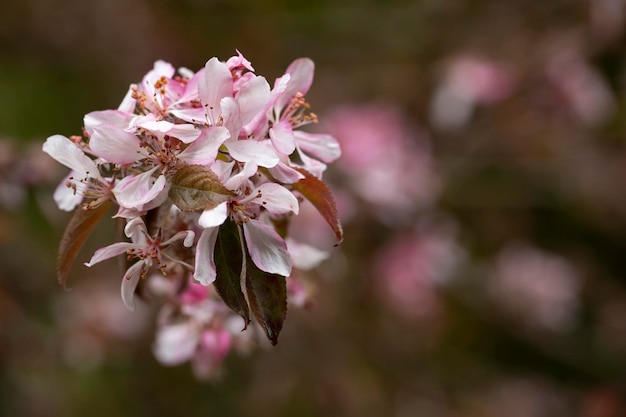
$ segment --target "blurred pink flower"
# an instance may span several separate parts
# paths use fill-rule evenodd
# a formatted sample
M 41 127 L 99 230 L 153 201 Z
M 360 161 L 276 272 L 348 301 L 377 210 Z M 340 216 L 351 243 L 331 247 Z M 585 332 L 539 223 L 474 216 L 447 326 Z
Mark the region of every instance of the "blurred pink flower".
M 575 49 L 564 47 L 560 52 L 554 55 L 548 63 L 547 74 L 550 81 L 563 100 L 566 107 L 585 124 L 594 126 L 605 121 L 615 109 L 615 99 L 604 77 Z
M 144 335 L 150 326 L 151 319 L 149 309 L 144 309 L 132 313 L 125 309 L 120 307 L 118 303 L 119 292 L 108 280 L 96 279 L 97 280 L 82 283 L 80 292 L 69 292 L 55 300 L 54 311 L 61 332 L 62 354 L 65 361 L 71 366 L 83 369 L 90 369 L 101 365 L 110 355 L 132 350 L 131 341 L 138 339 Z
M 431 315 L 437 311 L 439 304 L 435 290 L 436 286 L 444 283 L 449 279 L 464 257 L 464 252 L 455 240 L 455 228 L 451 224 L 440 225 L 420 224 L 409 234 L 398 236 L 390 243 L 383 247 L 374 260 L 373 274 L 375 279 L 375 287 L 385 302 L 395 311 L 410 318 L 417 318 Z
M 411 128 L 401 112 L 395 107 L 373 104 L 360 106 L 341 107 L 326 116 L 326 129 L 339 141 L 342 151 L 342 164 L 338 165 L 347 180 L 347 188 L 359 197 L 372 205 L 375 213 L 384 213 L 382 220 L 389 222 L 410 218 L 416 209 L 430 206 L 439 194 L 440 180 L 436 173 L 428 142 L 423 133 Z
M 579 302 L 579 293 L 581 285 L 581 279 L 578 272 L 574 266 L 564 258 L 540 250 L 532 247 L 517 244 L 506 247 L 498 254 L 488 283 L 490 292 L 496 303 L 507 313 L 530 326 L 542 328 L 553 331 L 565 331 L 574 324 L 575 315 Z
M 432 99 L 430 111 L 433 124 L 440 128 L 451 129 L 462 127 L 468 123 L 477 105 L 490 105 L 506 98 L 511 94 L 515 86 L 515 82 L 512 70 L 505 65 L 476 55 L 467 54 L 457 57 L 451 60 L 444 72 L 444 76 L 437 88 Z
M 242 318 L 228 309 L 217 296 L 213 287 L 202 285 L 189 278 L 186 288 L 181 293 L 177 294 L 174 287 L 165 284 L 166 278 L 156 275 L 151 281 L 153 290 L 169 297 L 173 303 L 167 304 L 162 308 L 157 328 L 153 351 L 156 358 L 162 365 L 175 366 L 190 361 L 195 376 L 200 379 L 215 378 L 221 374 L 221 364 L 231 351 L 243 353 L 248 351 L 253 341 L 254 333 L 262 333 L 251 331 L 241 332 L 244 327 Z

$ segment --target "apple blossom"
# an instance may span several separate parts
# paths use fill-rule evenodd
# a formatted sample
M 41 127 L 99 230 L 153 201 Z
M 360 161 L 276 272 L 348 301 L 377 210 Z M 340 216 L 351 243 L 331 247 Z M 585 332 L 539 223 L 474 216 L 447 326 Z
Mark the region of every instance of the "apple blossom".
M 224 327 L 224 317 L 231 316 L 246 328 L 253 321 L 275 345 L 287 312 L 287 279 L 292 273 L 293 261 L 285 235 L 290 218 L 298 214 L 300 201 L 309 199 L 332 228 L 339 242 L 343 236 L 332 194 L 320 178 L 327 165 L 341 155 L 337 141 L 329 135 L 301 132 L 299 128 L 317 121 L 304 97 L 313 80 L 314 62 L 304 57 L 293 62 L 271 89 L 265 78 L 256 74 L 250 62 L 239 52 L 225 62 L 213 57 L 197 73 L 185 68 L 177 70 L 168 62 L 158 61 L 139 83 L 131 84 L 117 109 L 94 111 L 84 116 L 83 137 L 54 135 L 44 142 L 43 151 L 72 171 L 55 192 L 55 201 L 62 210 L 76 210 L 62 237 L 58 260 L 58 281 L 65 283 L 69 269 L 86 238 L 111 206 L 116 208 L 115 216 L 123 223 L 126 239 L 96 250 L 86 267 L 125 253 L 130 264 L 122 281 L 122 300 L 129 309 L 135 309 L 134 294 L 142 278 L 152 280 L 156 273 L 177 284 L 165 292 L 164 287 L 155 292 L 165 296 L 166 310 L 179 312 L 159 328 L 154 353 L 161 362 L 174 365 L 191 359 L 204 374 L 213 371 L 236 342 L 236 334 Z M 210 287 L 210 297 L 197 289 Z

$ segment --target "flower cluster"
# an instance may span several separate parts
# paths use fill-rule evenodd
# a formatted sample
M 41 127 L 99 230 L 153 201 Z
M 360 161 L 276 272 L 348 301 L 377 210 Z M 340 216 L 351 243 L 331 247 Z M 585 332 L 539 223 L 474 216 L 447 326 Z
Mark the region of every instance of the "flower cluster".
M 135 309 L 134 295 L 140 282 L 156 271 L 181 283 L 175 294 L 190 294 L 189 283 L 214 286 L 215 291 L 230 310 L 241 316 L 246 327 L 253 317 L 275 344 L 287 309 L 287 278 L 292 274 L 292 258 L 285 240 L 289 218 L 298 213 L 300 200 L 307 199 L 314 204 L 340 241 L 342 233 L 332 195 L 321 179 L 327 164 L 340 157 L 340 147 L 330 135 L 303 132 L 298 128 L 317 121 L 304 97 L 313 81 L 314 63 L 308 58 L 296 59 L 272 87 L 264 77 L 256 75 L 250 62 L 239 53 L 224 62 L 212 57 L 197 73 L 183 67 L 177 71 L 168 63 L 159 60 L 139 84 L 132 84 L 117 110 L 96 111 L 85 115 L 83 136 L 68 137 L 57 135 L 49 137 L 43 146 L 43 151 L 72 170 L 54 193 L 54 198 L 61 210 L 76 210 L 62 237 L 57 264 L 60 283 L 65 283 L 69 269 L 85 239 L 113 204 L 117 209 L 113 217 L 121 219 L 126 240 L 98 249 L 86 265 L 90 266 L 122 254 L 127 255 L 128 265 L 122 284 L 122 300 L 129 309 Z

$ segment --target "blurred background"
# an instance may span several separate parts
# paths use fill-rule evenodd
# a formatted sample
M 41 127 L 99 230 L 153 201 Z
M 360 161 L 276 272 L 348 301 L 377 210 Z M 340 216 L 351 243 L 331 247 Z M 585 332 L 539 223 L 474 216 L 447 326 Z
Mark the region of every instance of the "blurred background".
M 555 416 L 618 417 L 626 414 L 626 2 L 622 0 L 427 0 L 269 1 L 136 0 L 24 0 L 0 4 L 0 416 L 341 416 L 526 417 Z M 50 134 L 80 135 L 84 113 L 117 107 L 131 82 L 138 82 L 158 58 L 196 71 L 213 55 L 226 60 L 238 49 L 271 84 L 295 57 L 308 56 L 316 62 L 315 83 L 306 98 L 321 121 L 311 131 L 330 132 L 342 143 L 343 155 L 325 174 L 335 194 L 345 231 L 345 241 L 337 248 L 316 214 L 303 207 L 303 224 L 293 224 L 292 234 L 330 253 L 330 257 L 305 277 L 314 290 L 304 309 L 291 308 L 278 346 L 257 348 L 246 354 L 231 352 L 209 381 L 197 380 L 188 364 L 172 367 L 161 366 L 152 354 L 158 305 L 143 303 L 134 314 L 127 311 L 118 296 L 121 272 L 113 261 L 89 269 L 81 265 L 95 249 L 115 241 L 110 224 L 104 224 L 92 235 L 69 276 L 69 293 L 57 285 L 54 268 L 57 245 L 69 215 L 56 209 L 51 193 L 68 171 L 41 152 L 42 143 Z

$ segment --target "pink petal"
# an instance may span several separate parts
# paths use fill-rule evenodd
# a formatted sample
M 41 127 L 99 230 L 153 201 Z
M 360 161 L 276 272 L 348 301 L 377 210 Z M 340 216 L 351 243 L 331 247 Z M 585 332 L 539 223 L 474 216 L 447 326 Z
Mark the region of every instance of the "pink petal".
M 239 134 L 242 126 L 241 119 L 241 115 L 239 105 L 235 99 L 231 97 L 225 97 L 220 101 L 220 105 L 223 121 L 223 125 L 230 131 L 231 137 L 235 139 L 239 137 Z
M 199 81 L 204 75 L 204 69 L 201 70 L 192 75 L 187 82 L 186 86 L 185 91 L 177 101 L 173 105 L 178 105 L 183 103 L 187 103 L 198 98 L 198 87 Z
M 241 121 L 242 125 L 245 125 L 252 121 L 257 114 L 265 110 L 265 107 L 270 97 L 270 88 L 268 83 L 264 77 L 258 76 L 242 85 L 236 97 L 236 99 L 240 107 L 241 113 Z
M 281 161 L 274 167 L 269 168 L 269 173 L 278 181 L 285 184 L 292 184 L 297 182 L 304 177 L 301 173 L 294 169 L 290 167 Z
M 298 92 L 304 95 L 308 92 L 313 80 L 314 70 L 315 66 L 312 60 L 308 58 L 300 58 L 292 62 L 285 72 L 291 76 L 291 78 L 285 91 L 277 102 L 277 107 L 284 108 Z
M 76 144 L 66 137 L 61 135 L 53 135 L 47 139 L 43 146 L 43 151 L 62 164 L 74 170 L 79 178 L 87 177 L 100 178 L 99 170 L 93 160 L 88 157 L 84 153 Z
M 198 96 L 212 125 L 216 125 L 220 114 L 220 100 L 225 97 L 233 97 L 233 82 L 231 73 L 227 65 L 214 57 L 209 60 L 205 66 L 204 77 L 199 81 L 198 88 Z
M 89 135 L 93 135 L 93 129 L 97 126 L 105 123 L 116 126 L 122 129 L 126 129 L 134 116 L 133 114 L 117 110 L 105 110 L 103 111 L 97 111 L 91 112 L 85 115 L 83 121 L 85 129 Z
M 153 69 L 148 72 L 144 77 L 142 81 L 142 85 L 147 91 L 151 93 L 150 96 L 155 92 L 155 83 L 162 77 L 166 78 L 171 79 L 175 73 L 175 68 L 171 64 L 166 62 L 162 60 L 157 60 L 154 64 Z
M 178 156 L 179 159 L 183 160 L 189 164 L 207 165 L 213 163 L 217 156 L 219 148 L 225 140 L 229 138 L 230 134 L 226 128 L 222 127 L 210 127 L 203 129 L 199 137 L 193 142 L 182 152 Z
M 134 93 L 133 88 L 134 86 L 136 89 L 137 85 L 135 84 L 131 84 L 117 110 L 130 116 L 134 113 L 136 106 L 136 100 L 132 97 Z
M 211 228 L 216 227 L 220 225 L 225 221 L 228 216 L 228 207 L 227 202 L 223 202 L 211 209 L 203 211 L 198 220 L 199 225 L 204 228 Z
M 157 169 L 156 167 L 151 170 L 135 176 L 127 176 L 117 183 L 113 190 L 117 200 L 120 205 L 126 208 L 138 208 L 156 198 L 164 188 L 166 184 L 166 178 L 162 175 L 155 179 L 152 175 Z
M 200 341 L 200 346 L 192 360 L 192 366 L 194 374 L 197 378 L 207 378 L 217 371 L 224 359 L 228 354 L 231 348 L 231 334 L 225 329 L 207 329 L 202 335 Z
M 139 246 L 134 243 L 126 242 L 119 242 L 99 249 L 95 251 L 92 257 L 89 262 L 84 263 L 84 265 L 90 267 L 100 262 L 114 257 L 124 253 L 128 250 L 136 249 Z
M 206 286 L 212 283 L 216 277 L 216 267 L 214 261 L 214 250 L 219 228 L 217 227 L 211 227 L 203 230 L 198 241 L 196 248 L 194 279 L 201 284 Z
M 205 113 L 202 108 L 186 108 L 182 109 L 171 109 L 170 112 L 173 116 L 183 120 L 190 123 L 202 124 L 207 122 Z
M 243 224 L 244 234 L 247 246 L 251 259 L 258 268 L 266 272 L 277 274 L 283 276 L 289 276 L 291 272 L 291 258 L 287 250 L 286 243 L 273 228 L 257 220 L 250 220 Z
M 247 135 L 251 135 L 256 138 L 264 136 L 268 120 L 268 112 L 284 92 L 287 87 L 288 82 L 290 78 L 290 74 L 286 74 L 276 80 L 273 89 L 271 90 L 269 99 L 264 109 L 256 115 L 252 121 L 248 123 L 245 127 Z M 278 115 L 272 115 L 272 117 L 276 116 L 277 119 Z
M 269 143 L 265 142 L 259 142 L 252 140 L 237 140 L 229 139 L 224 143 L 228 149 L 231 156 L 239 162 L 249 162 L 253 161 L 258 165 L 264 167 L 274 167 L 279 161 L 279 157 Z
M 135 310 L 134 296 L 136 288 L 140 279 L 142 270 L 145 264 L 145 261 L 138 261 L 129 268 L 126 272 L 122 281 L 121 288 L 121 297 L 123 302 L 127 308 L 131 311 Z
M 250 71 L 254 72 L 254 68 L 252 67 L 251 62 L 244 57 L 239 50 L 236 50 L 236 51 L 238 55 L 232 57 L 228 59 L 226 63 L 229 68 L 230 69 L 234 69 L 238 67 L 243 67 L 249 70 Z
M 269 131 L 269 135 L 272 143 L 275 149 L 282 154 L 286 155 L 290 155 L 295 149 L 295 142 L 294 133 L 290 124 L 287 120 L 282 120 L 272 126 Z
M 299 148 L 306 153 L 315 158 L 327 163 L 333 162 L 341 156 L 341 149 L 337 140 L 332 136 L 325 134 L 319 134 L 309 133 L 297 130 L 293 132 Z
M 304 153 L 297 147 L 298 156 L 302 162 L 302 166 L 308 171 L 316 177 L 321 178 L 323 173 L 326 169 L 327 165 L 317 159 L 311 158 Z
M 124 165 L 132 163 L 147 156 L 145 150 L 141 148 L 139 139 L 134 134 L 126 132 L 120 128 L 109 124 L 101 124 L 93 129 L 93 133 L 90 139 L 89 145 L 94 155 L 101 157 L 106 161 Z
M 191 320 L 180 323 L 163 326 L 157 331 L 154 349 L 154 354 L 156 358 L 161 364 L 170 366 L 179 365 L 191 359 L 197 348 L 200 335 L 200 328 Z

